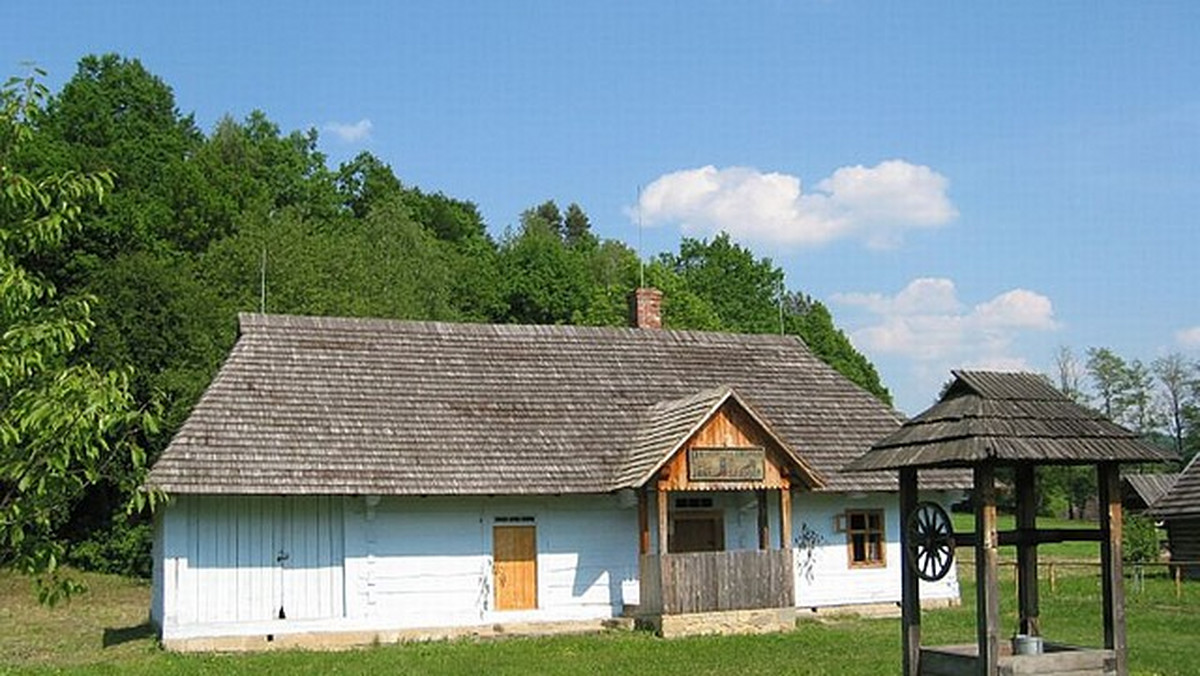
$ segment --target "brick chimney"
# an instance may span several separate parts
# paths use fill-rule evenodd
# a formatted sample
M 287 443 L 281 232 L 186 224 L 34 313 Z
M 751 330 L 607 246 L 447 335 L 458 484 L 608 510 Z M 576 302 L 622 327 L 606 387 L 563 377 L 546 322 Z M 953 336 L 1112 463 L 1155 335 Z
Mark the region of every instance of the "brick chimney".
M 663 293 L 656 288 L 643 287 L 636 290 L 631 299 L 631 321 L 634 328 L 647 329 L 662 329 L 661 308 Z

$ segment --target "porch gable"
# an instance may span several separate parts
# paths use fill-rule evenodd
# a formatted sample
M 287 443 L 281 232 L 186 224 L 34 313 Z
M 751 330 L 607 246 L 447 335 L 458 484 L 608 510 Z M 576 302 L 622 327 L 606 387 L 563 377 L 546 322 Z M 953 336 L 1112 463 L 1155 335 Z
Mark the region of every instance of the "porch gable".
M 809 489 L 824 487 L 825 481 L 812 466 L 774 432 L 767 421 L 760 415 L 732 388 L 724 387 L 701 392 L 694 396 L 655 405 L 643 427 L 639 442 L 631 454 L 624 476 L 627 488 L 652 488 L 662 491 L 702 491 L 787 490 L 796 485 Z

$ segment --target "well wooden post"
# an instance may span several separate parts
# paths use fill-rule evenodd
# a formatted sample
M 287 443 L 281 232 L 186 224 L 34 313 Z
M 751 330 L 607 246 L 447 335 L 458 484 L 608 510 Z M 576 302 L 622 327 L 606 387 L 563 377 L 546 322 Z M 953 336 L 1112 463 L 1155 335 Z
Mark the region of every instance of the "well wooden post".
M 984 462 L 974 468 L 976 539 L 975 551 L 976 567 L 978 673 L 984 676 L 994 676 L 998 673 L 1000 620 L 999 612 L 998 557 L 998 541 L 996 517 L 995 468 L 991 462 Z
M 759 549 L 764 550 L 768 549 L 770 545 L 767 494 L 765 489 L 756 490 L 757 513 L 758 531 L 759 535 L 758 539 Z
M 792 507 L 790 491 L 789 487 L 780 488 L 780 549 L 789 550 L 792 548 L 791 536 L 792 530 Z
M 1037 544 L 1036 537 L 1036 475 L 1034 465 L 1030 463 L 1023 463 L 1016 467 L 1017 526 L 1019 535 L 1017 547 L 1017 580 L 1019 615 L 1018 633 L 1034 636 L 1040 636 Z
M 1119 466 L 1115 463 L 1100 463 L 1098 467 L 1098 475 L 1101 530 L 1103 538 L 1101 542 L 1102 594 L 1105 647 L 1114 651 L 1116 662 L 1117 674 L 1121 676 L 1128 675 L 1126 631 L 1124 609 L 1124 594 L 1122 548 L 1123 515 L 1121 501 Z
M 902 617 L 903 676 L 918 676 L 920 669 L 919 662 L 921 641 L 919 580 L 909 546 L 909 532 L 906 526 L 908 517 L 916 507 L 918 502 L 918 491 L 917 470 L 913 468 L 901 468 L 900 473 L 900 535 L 901 539 Z

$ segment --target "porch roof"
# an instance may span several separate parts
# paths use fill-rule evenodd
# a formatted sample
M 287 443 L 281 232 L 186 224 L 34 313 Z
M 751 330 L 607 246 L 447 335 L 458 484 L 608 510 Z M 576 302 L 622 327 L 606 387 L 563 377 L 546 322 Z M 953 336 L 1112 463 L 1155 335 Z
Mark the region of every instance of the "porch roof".
M 618 481 L 625 487 L 634 488 L 644 485 L 683 446 L 685 442 L 727 402 L 732 401 L 748 414 L 761 429 L 786 455 L 792 470 L 809 489 L 824 487 L 826 481 L 816 470 L 773 430 L 767 421 L 730 387 L 722 386 L 700 392 L 691 396 L 656 404 L 651 407 L 637 436 L 632 450 Z

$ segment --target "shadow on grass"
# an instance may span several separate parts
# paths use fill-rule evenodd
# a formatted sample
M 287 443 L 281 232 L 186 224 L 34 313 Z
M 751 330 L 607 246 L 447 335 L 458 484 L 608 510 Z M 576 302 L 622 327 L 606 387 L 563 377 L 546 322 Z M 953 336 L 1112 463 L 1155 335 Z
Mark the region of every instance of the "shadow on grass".
M 103 632 L 103 647 L 108 648 L 130 642 L 154 637 L 156 634 L 154 627 L 147 621 L 138 625 L 118 628 L 105 628 Z

